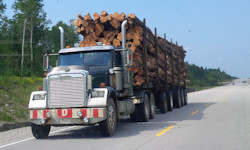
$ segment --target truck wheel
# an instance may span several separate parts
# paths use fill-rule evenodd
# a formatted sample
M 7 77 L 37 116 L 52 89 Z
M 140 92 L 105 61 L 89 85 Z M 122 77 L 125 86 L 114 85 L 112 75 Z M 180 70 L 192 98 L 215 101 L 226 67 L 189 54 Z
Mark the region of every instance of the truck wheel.
M 181 97 L 180 90 L 175 90 L 174 93 L 174 105 L 176 108 L 180 108 L 181 106 Z
M 45 125 L 47 126 L 38 125 L 31 123 L 31 128 L 33 136 L 37 139 L 40 139 L 48 137 L 51 127 L 52 126 Z
M 116 107 L 113 99 L 111 97 L 107 102 L 107 119 L 99 123 L 100 130 L 103 136 L 113 136 L 116 130 L 117 122 L 117 116 Z
M 181 106 L 184 106 L 185 97 L 184 96 L 184 89 L 182 89 L 180 90 L 181 96 Z
M 167 111 L 168 106 L 167 103 L 167 98 L 165 92 L 161 92 L 160 94 L 159 105 L 161 106 L 159 106 L 161 113 L 166 113 Z
M 131 115 L 130 113 L 131 120 L 135 122 L 138 121 L 139 121 L 138 116 L 138 105 L 135 105 L 135 109 L 133 113 Z
M 174 106 L 173 95 L 173 94 L 170 90 L 168 93 L 167 91 L 167 95 L 168 107 L 168 111 L 172 111 Z
M 152 92 L 150 95 L 150 119 L 154 119 L 155 115 L 155 98 Z
M 145 92 L 143 95 L 143 102 L 137 105 L 138 121 L 145 122 L 147 122 L 149 120 L 150 116 L 150 104 L 148 96 Z
M 188 99 L 187 95 L 187 91 L 188 90 L 184 89 L 184 105 L 187 105 L 187 101 Z

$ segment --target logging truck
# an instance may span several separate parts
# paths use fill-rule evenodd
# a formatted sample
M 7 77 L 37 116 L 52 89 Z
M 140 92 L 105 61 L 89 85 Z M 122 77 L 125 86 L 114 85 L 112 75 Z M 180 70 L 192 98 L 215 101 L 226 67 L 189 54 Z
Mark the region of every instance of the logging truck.
M 165 68 L 171 68 L 172 71 L 177 70 L 177 74 L 172 73 L 172 77 L 167 76 L 167 70 L 165 70 L 165 75 L 164 80 L 160 80 L 160 73 L 156 71 L 156 76 L 149 80 L 148 74 L 149 74 L 147 58 L 149 58 L 146 45 L 142 51 L 143 58 L 142 63 L 143 73 L 145 78 L 143 83 L 138 86 L 133 70 L 134 65 L 133 53 L 131 49 L 126 46 L 126 30 L 125 26 L 128 20 L 124 20 L 121 25 L 122 40 L 120 48 L 110 45 L 106 45 L 98 41 L 95 46 L 64 48 L 63 35 L 63 30 L 60 26 L 61 36 L 61 48 L 58 53 L 58 62 L 56 67 L 50 67 L 49 59 L 52 54 L 45 53 L 44 58 L 44 69 L 47 74 L 43 81 L 43 88 L 39 91 L 35 91 L 31 93 L 29 104 L 29 108 L 31 127 L 34 137 L 38 139 L 42 138 L 46 138 L 49 134 L 51 126 L 88 125 L 94 125 L 98 124 L 100 128 L 100 132 L 105 136 L 111 136 L 115 134 L 117 125 L 117 121 L 125 116 L 130 117 L 134 121 L 144 122 L 154 118 L 156 109 L 159 109 L 162 114 L 175 108 L 179 108 L 187 104 L 187 93 L 185 83 L 180 85 L 181 79 L 178 75 L 178 68 L 176 68 L 173 60 L 171 65 L 167 63 L 166 56 L 162 57 L 165 59 Z M 155 71 L 159 66 L 158 65 L 163 65 L 156 62 Z M 144 43 L 148 44 L 144 35 Z M 174 59 L 172 55 L 169 59 Z M 158 47 L 156 41 L 156 49 Z M 156 56 L 158 52 L 155 50 Z M 146 30 L 144 25 L 144 31 Z

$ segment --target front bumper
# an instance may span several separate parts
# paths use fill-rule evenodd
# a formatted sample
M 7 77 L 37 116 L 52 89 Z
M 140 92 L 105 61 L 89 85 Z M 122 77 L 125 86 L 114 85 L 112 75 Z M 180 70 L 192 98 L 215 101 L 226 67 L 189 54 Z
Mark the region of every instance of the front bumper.
M 106 108 L 66 108 L 64 109 L 45 109 L 33 110 L 29 110 L 30 116 L 30 122 L 39 125 L 90 125 L 95 124 L 104 120 L 107 118 L 106 114 Z M 80 116 L 79 117 L 79 113 L 80 111 L 82 115 Z M 49 112 L 49 118 L 47 114 L 47 113 Z M 88 120 L 86 123 L 86 119 Z M 84 120 L 85 118 L 85 122 Z

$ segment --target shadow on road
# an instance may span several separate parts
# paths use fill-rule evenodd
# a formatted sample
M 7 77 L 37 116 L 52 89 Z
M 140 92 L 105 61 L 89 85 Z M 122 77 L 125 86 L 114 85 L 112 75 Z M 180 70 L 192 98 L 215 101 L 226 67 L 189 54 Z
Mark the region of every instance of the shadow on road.
M 215 104 L 216 103 L 189 103 L 188 105 L 181 108 L 174 109 L 174 110 L 165 114 L 161 114 L 157 109 L 156 113 L 155 118 L 150 120 L 147 122 L 132 122 L 130 119 L 122 120 L 118 123 L 117 130 L 116 134 L 112 137 L 109 138 L 121 138 L 125 137 L 134 136 L 143 132 L 151 131 L 156 130 L 162 130 L 170 126 L 175 125 L 183 121 L 188 120 L 200 120 L 203 118 L 205 110 Z M 83 127 L 81 128 L 80 126 L 75 129 L 67 130 L 69 131 L 60 132 L 60 134 L 51 135 L 46 139 L 44 140 L 72 139 L 101 139 L 106 138 L 101 135 L 101 134 L 97 125 L 93 126 Z

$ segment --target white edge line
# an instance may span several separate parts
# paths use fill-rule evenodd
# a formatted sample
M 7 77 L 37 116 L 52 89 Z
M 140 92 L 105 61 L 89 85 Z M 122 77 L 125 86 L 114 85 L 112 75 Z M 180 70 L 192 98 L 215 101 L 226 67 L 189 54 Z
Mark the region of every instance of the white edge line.
M 28 138 L 23 140 L 18 141 L 8 144 L 1 146 L 0 145 L 0 149 L 6 147 L 20 143 L 34 139 L 36 138 L 33 137 Z M 67 130 L 73 128 L 77 127 L 75 126 L 70 127 L 66 128 L 51 132 L 50 135 L 56 133 Z

